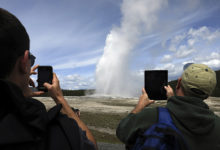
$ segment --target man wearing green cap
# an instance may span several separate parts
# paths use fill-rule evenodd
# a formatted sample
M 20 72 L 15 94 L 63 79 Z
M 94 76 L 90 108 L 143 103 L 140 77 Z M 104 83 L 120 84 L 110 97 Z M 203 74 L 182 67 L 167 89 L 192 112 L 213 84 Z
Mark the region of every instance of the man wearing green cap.
M 169 111 L 171 115 L 173 121 L 175 125 L 181 132 L 190 150 L 220 150 L 220 118 L 211 111 L 208 106 L 203 100 L 207 98 L 212 92 L 215 88 L 217 82 L 215 73 L 212 69 L 205 65 L 201 64 L 190 64 L 184 71 L 182 75 L 179 79 L 176 87 L 175 96 L 173 90 L 169 85 L 165 87 L 167 93 L 168 101 L 166 107 Z M 143 89 L 138 103 L 128 116 L 121 120 L 119 124 L 116 132 L 117 136 L 121 141 L 127 145 L 133 145 L 137 138 L 140 131 L 144 131 L 157 122 L 158 114 L 157 108 L 144 108 L 155 102 L 149 99 L 145 89 Z

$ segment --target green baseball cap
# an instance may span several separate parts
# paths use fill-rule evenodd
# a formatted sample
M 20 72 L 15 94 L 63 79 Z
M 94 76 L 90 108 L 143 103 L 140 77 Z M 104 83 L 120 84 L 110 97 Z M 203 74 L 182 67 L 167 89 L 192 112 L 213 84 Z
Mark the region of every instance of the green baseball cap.
M 217 81 L 216 80 L 216 75 L 215 71 L 214 71 L 206 65 L 202 64 L 190 64 L 185 70 L 182 75 L 181 85 L 183 86 L 184 90 L 184 94 L 188 96 L 192 96 L 202 98 L 204 99 L 211 95 L 216 86 Z

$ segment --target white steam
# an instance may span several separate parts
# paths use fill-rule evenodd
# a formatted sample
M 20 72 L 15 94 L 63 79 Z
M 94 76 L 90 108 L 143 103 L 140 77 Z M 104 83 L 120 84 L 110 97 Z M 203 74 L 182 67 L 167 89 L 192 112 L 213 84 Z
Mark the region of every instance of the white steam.
M 119 96 L 133 96 L 137 94 L 137 89 L 134 78 L 131 73 L 130 68 L 130 59 L 132 58 L 131 53 L 135 48 L 138 43 L 140 35 L 144 33 L 148 33 L 156 24 L 158 16 L 158 13 L 161 8 L 167 4 L 167 0 L 123 0 L 122 7 L 121 5 L 122 18 L 120 27 L 115 27 L 111 30 L 106 39 L 106 44 L 104 48 L 104 53 L 97 65 L 96 70 L 96 93 L 99 94 Z

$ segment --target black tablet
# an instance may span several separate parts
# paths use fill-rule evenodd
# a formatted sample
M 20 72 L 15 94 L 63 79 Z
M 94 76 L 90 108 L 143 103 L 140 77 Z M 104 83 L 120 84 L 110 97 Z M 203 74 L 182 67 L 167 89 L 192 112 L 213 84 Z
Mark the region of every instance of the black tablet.
M 168 85 L 168 70 L 145 70 L 145 89 L 150 99 L 155 100 L 167 100 L 166 91 L 163 87 Z

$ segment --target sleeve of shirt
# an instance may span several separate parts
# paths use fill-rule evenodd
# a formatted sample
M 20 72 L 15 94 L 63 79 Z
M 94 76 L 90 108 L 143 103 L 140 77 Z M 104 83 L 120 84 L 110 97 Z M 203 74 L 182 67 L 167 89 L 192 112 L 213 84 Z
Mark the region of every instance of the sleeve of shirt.
M 48 112 L 49 128 L 49 145 L 50 149 L 56 150 L 57 149 L 62 149 L 69 150 L 67 149 L 87 150 L 95 150 L 95 145 L 87 138 L 86 133 L 86 132 L 82 130 L 74 119 L 68 117 L 68 116 L 61 113 L 60 112 L 62 105 L 56 105 L 56 106 L 49 110 Z
M 128 144 L 134 144 L 139 132 L 142 131 L 146 130 L 148 128 L 153 124 L 157 122 L 157 109 L 155 108 L 145 108 L 140 112 L 136 114 L 131 113 L 123 119 L 120 122 L 117 128 L 116 133 L 117 136 L 123 143 Z
M 86 150 L 95 150 L 95 147 L 93 143 L 88 139 L 86 135 L 86 131 L 84 131 L 80 128 L 79 128 L 81 136 L 81 140 L 83 144 L 83 148 L 81 149 Z
M 61 128 L 63 129 L 64 133 L 66 136 L 72 148 L 72 149 L 85 150 L 95 150 L 95 148 L 94 144 L 90 141 L 89 140 L 86 135 L 86 132 L 81 129 L 78 125 L 76 121 L 74 119 L 70 118 L 65 115 L 60 114 L 59 119 L 58 118 Z

